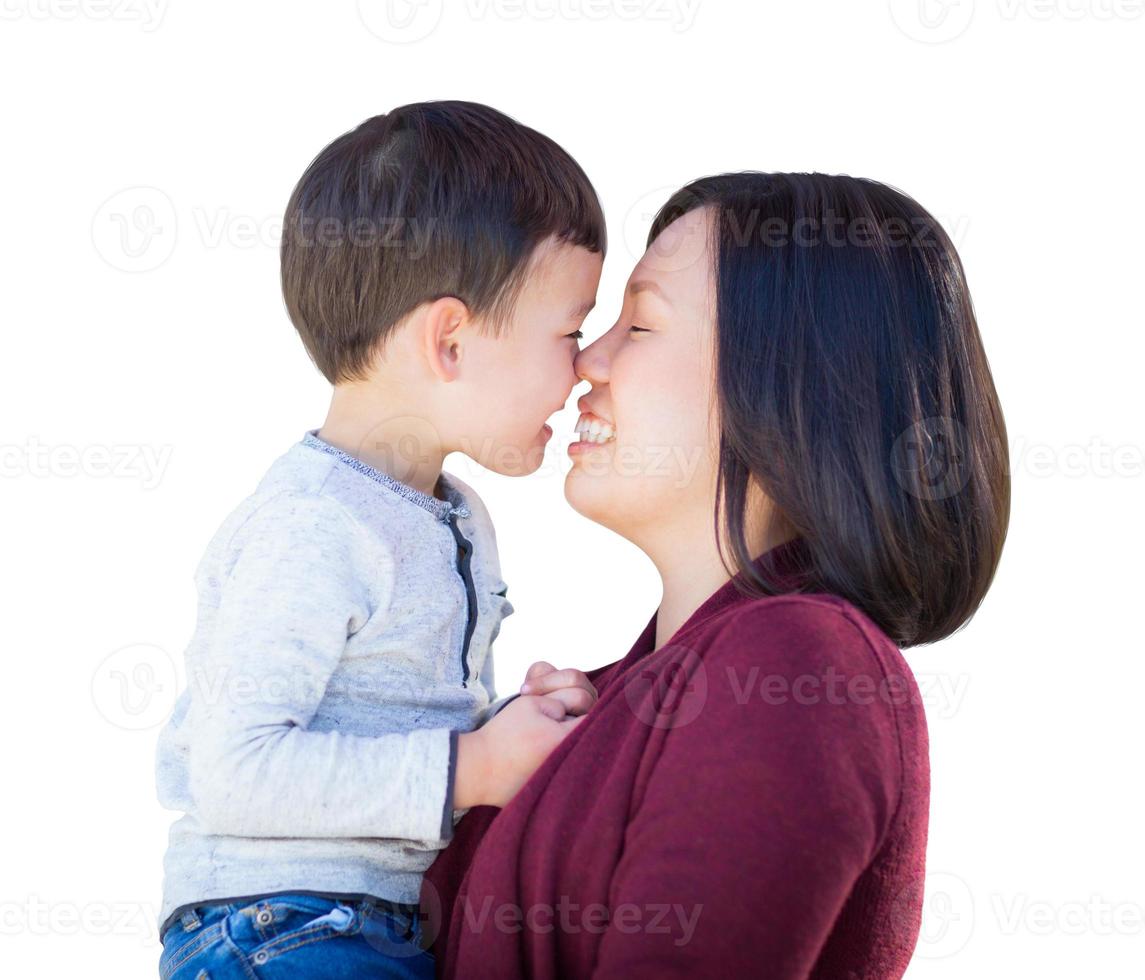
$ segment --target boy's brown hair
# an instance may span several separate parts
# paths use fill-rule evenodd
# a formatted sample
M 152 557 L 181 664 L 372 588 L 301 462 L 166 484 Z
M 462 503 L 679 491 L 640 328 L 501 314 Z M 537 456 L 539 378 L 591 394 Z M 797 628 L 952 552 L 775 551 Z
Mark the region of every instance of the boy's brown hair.
M 556 142 L 490 107 L 460 100 L 409 104 L 369 119 L 329 144 L 306 169 L 287 204 L 281 250 L 281 278 L 285 306 L 314 363 L 331 383 L 363 379 L 370 360 L 383 346 L 394 325 L 420 304 L 446 296 L 458 297 L 497 334 L 511 311 L 536 246 L 549 236 L 603 254 L 606 246 L 605 222 L 597 194 L 580 166 Z

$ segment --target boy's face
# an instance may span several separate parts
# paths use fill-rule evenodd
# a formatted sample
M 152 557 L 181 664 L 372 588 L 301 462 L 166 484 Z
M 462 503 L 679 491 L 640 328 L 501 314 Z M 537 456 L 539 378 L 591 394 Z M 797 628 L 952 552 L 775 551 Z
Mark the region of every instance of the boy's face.
M 525 475 L 539 469 L 551 431 L 544 421 L 563 408 L 577 380 L 573 366 L 579 347 L 579 331 L 586 315 L 594 304 L 602 269 L 602 255 L 550 238 L 537 246 L 513 311 L 499 338 L 475 333 L 467 342 L 462 374 L 466 382 L 465 408 L 469 416 L 462 421 L 466 444 L 457 447 L 484 466 L 503 475 Z

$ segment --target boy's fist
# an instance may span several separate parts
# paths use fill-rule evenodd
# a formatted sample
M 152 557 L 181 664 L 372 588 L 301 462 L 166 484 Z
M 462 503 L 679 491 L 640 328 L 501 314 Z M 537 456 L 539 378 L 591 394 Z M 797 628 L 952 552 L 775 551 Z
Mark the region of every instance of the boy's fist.
M 571 715 L 584 715 L 595 703 L 598 696 L 597 690 L 582 671 L 575 669 L 558 669 L 546 661 L 533 662 L 528 671 L 520 692 L 523 695 L 544 695 L 557 700 L 563 704 L 567 713 Z
M 549 696 L 520 696 L 512 699 L 480 729 L 459 736 L 453 803 L 455 810 L 485 803 L 503 808 L 556 747 L 584 719 L 568 716 L 561 702 Z

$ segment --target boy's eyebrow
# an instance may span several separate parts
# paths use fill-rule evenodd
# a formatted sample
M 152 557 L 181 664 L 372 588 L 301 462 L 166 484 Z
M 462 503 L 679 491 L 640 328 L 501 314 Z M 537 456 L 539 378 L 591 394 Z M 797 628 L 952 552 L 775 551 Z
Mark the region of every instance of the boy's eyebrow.
M 591 310 L 595 307 L 596 303 L 595 299 L 583 303 L 570 312 L 570 319 L 582 319 L 586 317 Z

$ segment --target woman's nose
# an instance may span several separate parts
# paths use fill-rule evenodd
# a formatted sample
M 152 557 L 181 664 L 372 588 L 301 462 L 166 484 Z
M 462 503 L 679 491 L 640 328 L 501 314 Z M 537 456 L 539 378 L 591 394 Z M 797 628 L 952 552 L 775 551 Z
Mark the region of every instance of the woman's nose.
M 605 346 L 602 342 L 608 335 L 606 334 L 578 352 L 574 359 L 574 370 L 578 378 L 597 384 L 607 383 L 608 377 L 608 359 Z

